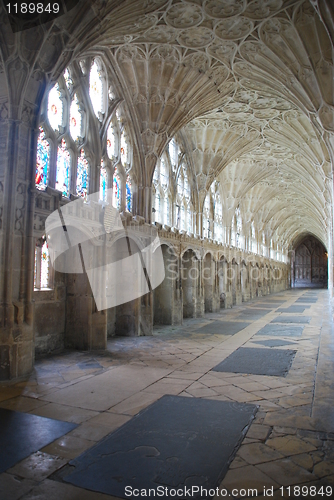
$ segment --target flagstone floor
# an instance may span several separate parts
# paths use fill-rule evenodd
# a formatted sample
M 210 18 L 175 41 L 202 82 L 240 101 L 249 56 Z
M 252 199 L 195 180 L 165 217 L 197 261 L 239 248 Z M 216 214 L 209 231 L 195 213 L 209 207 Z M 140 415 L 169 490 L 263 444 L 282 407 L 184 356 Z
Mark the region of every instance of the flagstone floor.
M 107 352 L 68 352 L 36 361 L 34 373 L 28 379 L 12 385 L 0 384 L 0 407 L 76 423 L 78 427 L 0 475 L 0 500 L 100 500 L 112 497 L 82 489 L 59 481 L 52 474 L 164 394 L 238 402 L 249 402 L 258 406 L 258 411 L 219 488 L 238 498 L 253 498 L 246 490 L 254 487 L 261 496 L 266 488 L 272 498 L 330 498 L 327 487 L 334 486 L 334 348 L 332 311 L 328 290 L 295 289 L 264 297 L 220 313 L 207 314 L 202 318 L 185 320 L 182 326 L 167 326 L 155 328 L 153 337 L 126 338 L 116 337 L 109 340 Z M 240 347 L 261 349 L 292 349 L 297 351 L 286 377 L 212 371 L 215 366 Z M 248 323 L 247 327 L 231 336 L 219 333 L 219 321 L 224 329 L 224 323 Z M 280 316 L 291 318 L 294 323 L 280 323 Z M 209 328 L 199 329 L 211 323 L 216 333 L 208 333 Z M 295 308 L 279 312 L 280 308 L 286 309 L 295 304 L 306 309 Z M 302 334 L 300 328 L 300 318 L 304 321 Z

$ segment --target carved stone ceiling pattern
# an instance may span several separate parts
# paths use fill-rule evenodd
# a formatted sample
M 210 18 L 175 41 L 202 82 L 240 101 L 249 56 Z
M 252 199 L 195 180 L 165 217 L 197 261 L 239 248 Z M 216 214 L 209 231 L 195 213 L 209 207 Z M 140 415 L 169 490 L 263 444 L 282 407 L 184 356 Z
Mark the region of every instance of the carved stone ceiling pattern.
M 244 222 L 253 220 L 288 246 L 297 234 L 310 230 L 327 245 L 330 236 L 332 196 L 332 172 L 334 141 L 333 43 L 329 35 L 334 32 L 328 0 L 139 0 L 111 1 L 97 0 L 89 7 L 81 0 L 86 9 L 81 26 L 77 18 L 57 19 L 48 33 L 39 33 L 43 47 L 35 63 L 36 74 L 44 71 L 48 78 L 56 78 L 71 58 L 99 53 L 110 67 L 130 110 L 136 141 L 145 160 L 147 186 L 151 179 L 156 159 L 176 133 L 185 137 L 202 202 L 213 179 L 219 179 L 226 224 L 230 221 L 234 209 L 240 203 Z M 8 68 L 8 82 L 11 74 L 22 70 L 11 55 L 14 39 L 2 36 L 3 44 L 2 57 Z M 32 90 L 39 88 L 32 80 L 30 102 L 36 101 Z M 52 54 L 61 52 L 63 46 L 63 55 L 54 64 Z M 9 86 L 20 96 L 22 84 Z M 28 58 L 21 53 L 19 62 Z
M 135 24 L 130 15 L 115 24 L 115 12 L 101 23 L 99 39 L 94 42 L 107 50 L 110 62 L 128 89 L 128 97 L 135 112 L 145 155 L 160 155 L 170 138 L 177 132 L 186 137 L 197 179 L 201 204 L 208 188 L 214 179 L 219 179 L 226 225 L 230 224 L 233 211 L 239 205 L 246 223 L 255 220 L 258 229 L 264 229 L 287 246 L 299 232 L 311 231 L 327 245 L 331 217 L 330 208 L 332 201 L 332 174 L 330 153 L 327 146 L 334 131 L 333 45 L 317 11 L 317 3 L 306 0 L 219 0 L 169 1 L 146 1 L 147 12 L 137 16 Z

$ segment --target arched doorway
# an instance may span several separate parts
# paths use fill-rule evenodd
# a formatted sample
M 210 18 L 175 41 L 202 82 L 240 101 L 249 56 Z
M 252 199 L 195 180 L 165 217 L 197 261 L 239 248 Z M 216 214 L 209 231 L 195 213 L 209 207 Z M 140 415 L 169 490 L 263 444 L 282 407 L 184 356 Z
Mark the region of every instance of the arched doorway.
M 328 284 L 328 257 L 326 249 L 322 243 L 319 240 L 312 236 L 308 236 L 298 245 L 295 251 L 293 264 L 294 270 L 293 274 L 294 278 L 293 287 L 308 287 L 327 288 Z

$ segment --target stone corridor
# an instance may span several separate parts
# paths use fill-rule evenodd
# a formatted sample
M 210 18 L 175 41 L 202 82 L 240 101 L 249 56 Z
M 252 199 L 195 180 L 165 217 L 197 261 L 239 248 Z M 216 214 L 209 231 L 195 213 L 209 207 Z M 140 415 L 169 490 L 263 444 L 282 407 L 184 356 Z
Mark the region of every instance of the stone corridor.
M 79 424 L 77 428 L 43 448 L 0 475 L 0 500 L 74 500 L 101 500 L 113 497 L 75 487 L 61 481 L 60 469 L 73 459 L 129 420 L 141 410 L 166 394 L 235 402 L 245 402 L 258 405 L 258 410 L 221 484 L 230 493 L 235 488 L 257 488 L 260 495 L 264 487 L 274 489 L 274 498 L 289 498 L 287 488 L 282 491 L 280 487 L 303 485 L 320 487 L 334 486 L 334 385 L 332 375 L 334 348 L 332 333 L 333 325 L 328 290 L 295 289 L 267 296 L 219 313 L 208 313 L 202 318 L 184 320 L 183 325 L 156 327 L 153 337 L 113 337 L 108 342 L 108 351 L 98 352 L 67 352 L 37 361 L 32 375 L 26 380 L 13 384 L 2 384 L 0 388 L 0 407 Z M 236 371 L 211 371 L 214 367 L 240 348 L 268 350 L 295 350 L 296 354 L 286 376 L 255 375 Z M 239 325 L 243 329 L 232 335 Z

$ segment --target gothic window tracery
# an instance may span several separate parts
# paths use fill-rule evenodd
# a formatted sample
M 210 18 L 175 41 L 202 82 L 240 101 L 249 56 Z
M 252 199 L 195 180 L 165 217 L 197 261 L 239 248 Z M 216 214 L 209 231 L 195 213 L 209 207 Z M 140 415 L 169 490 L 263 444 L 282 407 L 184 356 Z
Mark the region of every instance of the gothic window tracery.
M 103 90 L 104 92 L 103 83 L 103 79 L 101 74 L 101 70 L 99 67 L 97 60 L 94 60 L 90 70 L 89 81 L 89 93 L 93 109 L 95 114 L 99 120 L 103 111 Z
M 175 172 L 177 169 L 178 165 L 178 161 L 179 147 L 174 137 L 169 143 L 168 147 L 168 151 L 170 160 L 172 167 L 173 172 Z
M 71 161 L 71 156 L 69 151 L 67 147 L 65 139 L 62 139 L 61 143 L 58 147 L 57 160 L 56 183 L 55 188 L 61 192 L 63 196 L 68 197 L 70 193 L 69 194 L 70 183 Z
M 35 250 L 35 256 L 34 279 L 34 286 L 35 290 L 39 290 L 46 289 L 50 288 L 50 259 L 48 246 L 45 234 L 37 243 Z
M 70 110 L 70 132 L 71 136 L 74 141 L 78 141 L 80 137 L 81 139 L 82 133 L 82 118 L 78 99 L 77 94 L 74 94 L 74 96 L 71 103 Z
M 157 163 L 154 173 L 153 179 L 154 195 L 154 218 L 153 216 L 154 221 L 164 224 L 171 225 L 171 206 L 169 198 L 170 182 L 168 165 L 164 154 L 161 159 L 160 159 Z
M 108 128 L 107 135 L 107 154 L 109 158 L 109 159 L 114 160 L 115 158 L 115 134 L 114 125 L 111 123 Z
M 63 124 L 63 101 L 62 103 L 60 88 L 58 83 L 56 83 L 49 93 L 48 100 L 48 107 L 47 114 L 49 123 L 51 127 L 54 131 L 60 131 L 60 129 Z
M 103 201 L 107 201 L 108 178 L 108 173 L 103 160 L 101 160 L 100 175 L 100 199 Z
M 37 188 L 41 190 L 45 190 L 47 186 L 49 174 L 49 161 L 50 145 L 46 138 L 44 129 L 41 126 L 39 129 L 40 132 L 37 141 L 37 152 L 36 165 L 35 184 Z
M 126 208 L 128 212 L 132 212 L 132 190 L 131 179 L 129 175 L 128 174 L 126 181 Z
M 211 234 L 210 219 L 210 214 L 211 198 L 210 191 L 208 191 L 206 196 L 205 198 L 203 210 L 203 237 L 205 237 L 210 238 Z
M 76 194 L 80 196 L 86 200 L 87 199 L 89 182 L 89 164 L 83 149 L 81 149 L 80 154 L 77 165 L 77 177 Z
M 66 68 L 63 75 L 64 77 L 65 82 L 66 86 L 70 93 L 72 92 L 73 85 L 73 81 L 70 73 L 69 68 Z
M 121 134 L 120 149 L 120 153 L 122 165 L 125 166 L 128 164 L 128 156 L 129 152 L 128 149 L 128 145 L 126 135 L 124 129 Z
M 120 210 L 121 206 L 121 181 L 117 168 L 116 168 L 114 173 L 113 180 L 113 206 L 119 210 Z
M 215 198 L 214 211 L 214 236 L 217 241 L 221 242 L 223 237 L 222 230 L 222 206 L 220 197 L 219 193 L 217 193 Z

